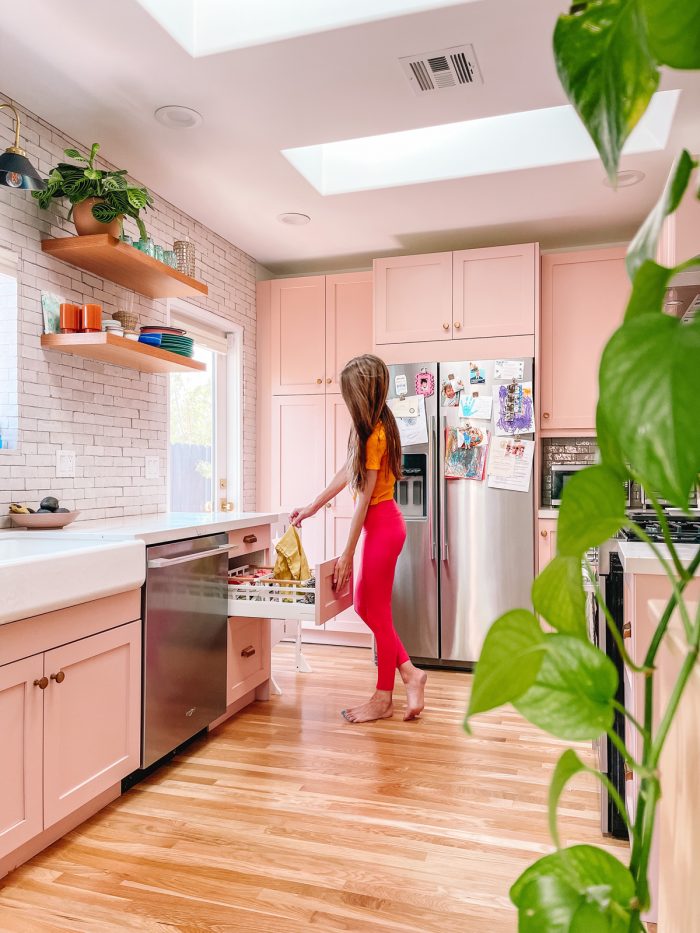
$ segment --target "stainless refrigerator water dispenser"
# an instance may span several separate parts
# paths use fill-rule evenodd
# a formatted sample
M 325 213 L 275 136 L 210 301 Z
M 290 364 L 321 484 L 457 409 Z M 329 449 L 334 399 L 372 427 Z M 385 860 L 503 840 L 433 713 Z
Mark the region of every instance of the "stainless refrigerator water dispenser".
M 427 485 L 426 481 L 427 459 L 426 454 L 404 454 L 402 458 L 402 478 L 397 482 L 395 492 L 395 499 L 404 518 L 427 518 L 426 495 Z

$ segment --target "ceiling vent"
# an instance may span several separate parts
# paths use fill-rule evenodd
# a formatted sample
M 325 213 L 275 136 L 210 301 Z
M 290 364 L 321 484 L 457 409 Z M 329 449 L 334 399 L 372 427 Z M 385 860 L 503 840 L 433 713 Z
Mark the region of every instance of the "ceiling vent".
M 473 46 L 469 44 L 418 55 L 403 57 L 399 59 L 403 69 L 415 94 L 419 96 L 428 93 L 483 84 Z

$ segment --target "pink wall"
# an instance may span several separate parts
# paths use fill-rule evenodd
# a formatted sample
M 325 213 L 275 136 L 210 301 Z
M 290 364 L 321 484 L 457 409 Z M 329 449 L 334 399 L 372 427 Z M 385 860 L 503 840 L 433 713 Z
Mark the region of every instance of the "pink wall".
M 0 246 L 19 254 L 19 366 L 20 446 L 18 452 L 0 451 L 0 525 L 4 522 L 9 501 L 26 500 L 30 503 L 53 491 L 67 507 L 82 509 L 81 519 L 152 513 L 166 509 L 167 433 L 167 379 L 40 349 L 42 326 L 41 291 L 50 291 L 77 302 L 95 301 L 114 312 L 121 288 L 45 256 L 40 250 L 40 238 L 76 233 L 65 217 L 68 208 L 56 205 L 43 212 L 29 194 L 0 186 Z M 156 195 L 154 209 L 145 217 L 148 231 L 154 240 L 170 248 L 174 240 L 188 237 L 195 243 L 198 277 L 209 285 L 209 296 L 192 303 L 244 327 L 244 508 L 255 506 L 255 451 L 256 357 L 255 260 Z M 19 107 L 22 121 L 22 143 L 31 161 L 45 177 L 56 162 L 64 159 L 63 149 L 70 146 L 85 151 L 94 140 L 75 141 Z M 76 478 L 55 479 L 55 452 L 60 446 L 77 452 Z M 141 322 L 157 323 L 166 321 L 166 302 L 136 297 Z M 160 479 L 145 480 L 145 454 L 160 456 Z M 4 109 L 0 114 L 2 149 L 12 141 L 11 114 Z

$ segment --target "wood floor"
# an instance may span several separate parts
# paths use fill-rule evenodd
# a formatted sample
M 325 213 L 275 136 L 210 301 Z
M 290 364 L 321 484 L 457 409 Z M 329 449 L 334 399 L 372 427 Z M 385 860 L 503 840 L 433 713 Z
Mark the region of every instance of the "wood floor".
M 517 921 L 508 899 L 509 885 L 528 864 L 550 848 L 546 822 L 546 789 L 562 744 L 532 729 L 511 709 L 482 717 L 470 739 L 460 730 L 471 678 L 463 673 L 430 673 L 427 706 L 422 721 L 405 724 L 401 719 L 402 697 L 393 720 L 363 726 L 346 724 L 337 714 L 343 706 L 364 699 L 373 687 L 374 670 L 369 650 L 315 646 L 308 649 L 313 674 L 294 673 L 291 647 L 276 648 L 274 666 L 285 695 L 249 708 L 0 883 L 0 932 L 5 933 L 121 933 L 125 931 L 275 933 L 354 931 L 365 933 L 513 933 Z M 564 797 L 561 824 L 565 841 L 600 843 L 597 791 L 591 779 L 581 776 Z

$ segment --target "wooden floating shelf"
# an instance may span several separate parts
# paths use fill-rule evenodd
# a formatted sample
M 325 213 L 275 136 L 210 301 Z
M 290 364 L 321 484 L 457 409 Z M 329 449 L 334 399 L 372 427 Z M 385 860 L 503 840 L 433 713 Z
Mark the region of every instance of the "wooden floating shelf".
M 206 370 L 206 364 L 150 345 L 108 333 L 78 333 L 74 334 L 43 334 L 41 338 L 42 348 L 68 353 L 114 365 L 154 374 L 200 371 Z
M 43 240 L 41 244 L 43 252 L 72 265 L 153 299 L 173 297 L 196 297 L 208 294 L 208 286 L 172 268 L 109 234 L 96 234 L 84 236 L 70 236 Z

